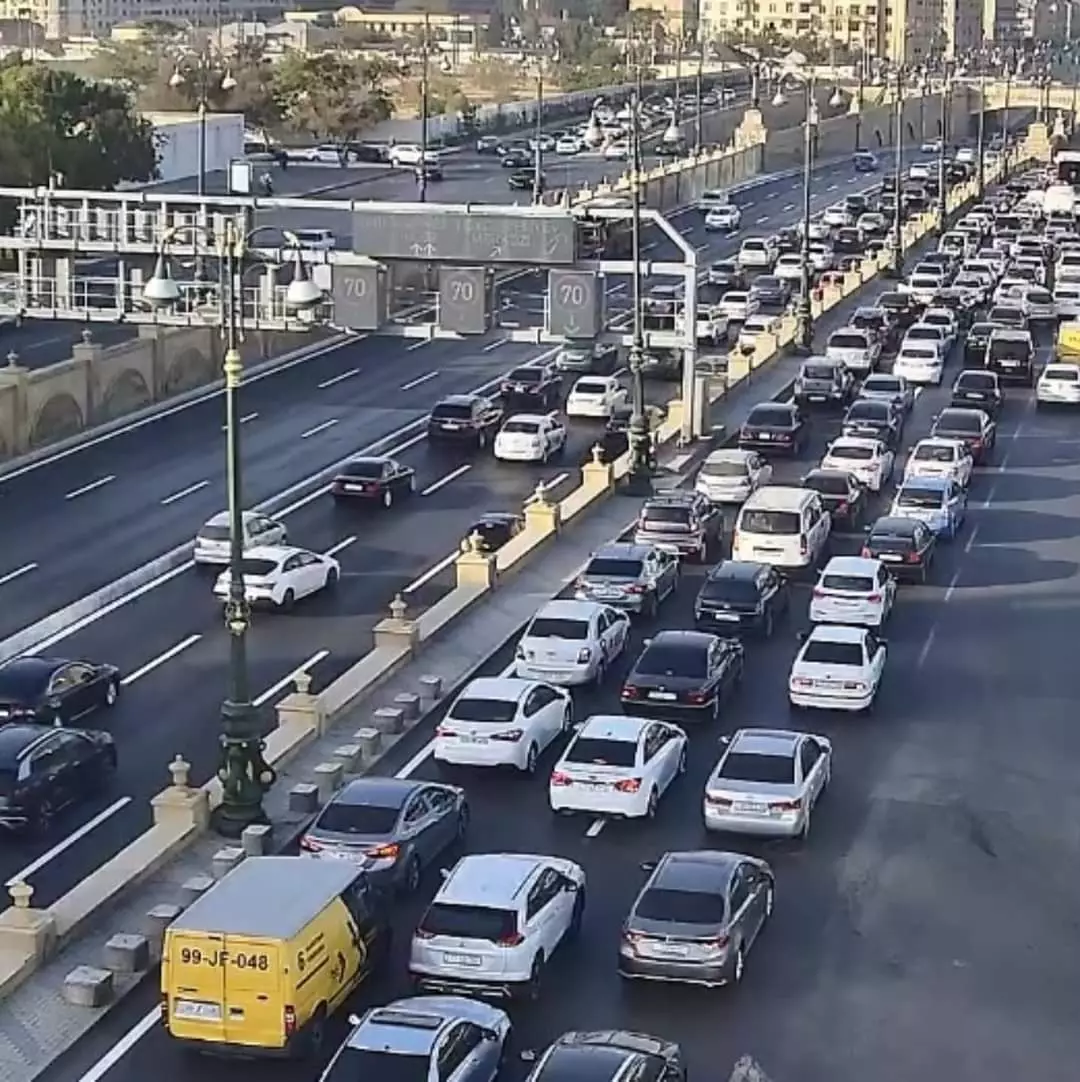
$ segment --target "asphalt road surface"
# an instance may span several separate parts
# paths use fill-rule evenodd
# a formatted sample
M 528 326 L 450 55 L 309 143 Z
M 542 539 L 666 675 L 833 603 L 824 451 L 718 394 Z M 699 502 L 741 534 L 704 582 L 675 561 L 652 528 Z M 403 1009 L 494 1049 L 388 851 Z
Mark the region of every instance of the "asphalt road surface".
M 1075 613 L 1080 583 L 1076 547 L 1080 526 L 1080 469 L 1074 417 L 1034 412 L 1031 392 L 1010 390 L 995 455 L 973 480 L 969 521 L 957 540 L 945 549 L 927 586 L 903 586 L 887 632 L 889 659 L 876 711 L 870 717 L 788 712 L 786 682 L 809 595 L 797 587 L 791 618 L 770 641 L 749 641 L 746 679 L 720 724 L 692 729 L 688 771 L 664 797 L 652 823 L 554 818 L 548 810 L 545 769 L 533 780 L 496 772 L 448 771 L 467 788 L 472 812 L 469 850 L 552 852 L 582 863 L 589 883 L 583 936 L 552 961 L 539 1005 L 514 1006 L 514 1049 L 541 1048 L 565 1030 L 623 1026 L 681 1041 L 694 1079 L 725 1079 L 738 1056 L 752 1054 L 775 1082 L 912 1082 L 916 1079 L 1073 1082 L 1080 1045 L 1074 1006 L 1080 997 L 1076 957 L 1077 802 L 1072 761 L 1080 749 L 1075 722 Z M 777 913 L 749 957 L 742 986 L 717 992 L 666 986 L 625 987 L 614 972 L 619 929 L 642 877 L 638 864 L 667 850 L 702 846 L 750 851 L 771 861 L 777 877 Z M 724 731 L 760 725 L 792 726 L 826 734 L 835 744 L 834 777 L 805 846 L 705 836 L 701 823 L 701 793 Z M 43 1082 L 191 1082 L 315 1082 L 321 1065 L 198 1061 L 171 1044 L 154 1019 L 157 989 L 152 978 L 42 1077 Z M 618 711 L 617 687 L 627 666 L 654 627 L 688 627 L 701 570 L 689 567 L 678 594 L 652 627 L 638 627 L 624 663 L 603 688 L 576 696 L 576 715 Z M 404 955 L 409 935 L 435 884 L 429 880 L 398 917 L 395 955 L 386 973 L 353 997 L 352 1011 L 408 993 Z M 430 724 L 400 743 L 380 766 L 387 772 L 442 776 L 422 752 Z M 925 434 L 948 389 L 928 389 L 920 396 L 906 430 L 906 446 Z M 778 470 L 779 479 L 794 479 L 816 461 L 837 422 L 822 419 L 807 456 Z M 328 1034 L 328 1053 L 345 1033 L 344 1009 Z M 485 672 L 505 671 L 510 648 L 490 660 Z M 503 1077 L 517 1080 L 527 1069 L 514 1058 Z M 857 551 L 859 537 L 839 537 L 837 550 Z
M 370 649 L 370 630 L 399 590 L 417 607 L 426 607 L 452 586 L 449 562 L 474 519 L 487 510 L 518 509 L 539 481 L 559 481 L 555 494 L 565 490 L 600 429 L 572 421 L 570 445 L 562 461 L 539 467 L 498 464 L 489 458 L 430 451 L 423 437 L 403 436 L 401 458 L 418 469 L 415 506 L 396 506 L 387 514 L 337 509 L 320 484 L 303 479 L 425 412 L 440 394 L 479 386 L 541 351 L 505 346 L 430 358 L 440 344 L 388 358 L 385 339 L 369 356 L 372 368 L 319 389 L 357 366 L 356 345 L 329 365 L 308 361 L 299 383 L 289 374 L 261 381 L 246 391 L 243 413 L 259 415 L 245 427 L 247 488 L 252 504 L 295 484 L 295 492 L 283 514 L 293 542 L 315 550 L 336 552 L 344 572 L 336 594 L 301 604 L 290 614 L 257 615 L 249 640 L 252 693 L 267 712 L 286 693 L 298 668 L 309 673 L 318 691 Z M 165 764 L 178 752 L 191 762 L 199 783 L 214 770 L 219 705 L 225 688 L 225 632 L 209 579 L 185 565 L 129 601 L 44 644 L 44 651 L 113 661 L 127 676 L 118 707 L 96 720 L 118 739 L 121 766 L 113 792 L 63 818 L 46 838 L 12 840 L 0 856 L 0 882 L 28 868 L 38 904 L 48 904 L 132 839 L 149 821 L 148 799 L 166 782 Z M 84 452 L 0 484 L 0 507 L 19 507 L 28 524 L 9 539 L 37 538 L 7 560 L 38 561 L 39 567 L 0 586 L 2 608 L 23 607 L 11 630 L 27 625 L 34 612 L 48 611 L 189 538 L 224 502 L 220 479 L 223 448 L 220 417 L 213 404 L 180 413 Z M 796 214 L 786 180 L 760 195 L 779 225 Z M 832 201 L 853 182 L 849 174 L 823 177 L 821 200 Z M 698 245 L 709 243 L 696 214 L 686 216 L 683 226 Z M 111 473 L 116 479 L 72 500 L 63 495 Z M 68 594 L 54 593 L 43 610 L 36 597 L 66 578 Z M 842 323 L 854 299 L 821 326 L 821 336 Z M 739 242 L 723 238 L 702 255 L 720 257 Z M 670 384 L 656 384 L 653 392 L 664 402 L 674 393 Z M 341 422 L 305 439 L 302 434 L 337 418 Z M 42 540 L 59 530 L 64 536 L 46 552 Z M 405 392 L 399 389 L 433 371 L 439 374 Z M 373 372 L 380 381 L 378 390 L 364 382 Z

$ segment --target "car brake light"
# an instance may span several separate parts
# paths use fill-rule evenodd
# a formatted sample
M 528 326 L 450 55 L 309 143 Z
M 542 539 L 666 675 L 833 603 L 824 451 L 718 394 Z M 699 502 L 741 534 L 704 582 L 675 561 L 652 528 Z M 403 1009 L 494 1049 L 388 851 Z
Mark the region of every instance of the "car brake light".
M 712 806 L 726 808 L 730 808 L 734 802 L 731 799 L 706 793 L 705 796 L 705 802 Z
M 366 851 L 365 855 L 374 859 L 396 859 L 400 852 L 400 846 L 397 844 L 387 844 L 375 847 Z
M 592 652 L 591 648 L 583 648 L 578 652 L 577 659 L 578 663 L 586 663 L 590 661 L 592 657 Z
M 909 552 L 906 556 L 906 561 L 909 563 L 919 563 L 919 554 L 916 552 Z
M 323 846 L 308 836 L 301 837 L 300 846 L 301 849 L 308 852 L 317 852 L 322 850 Z
M 160 1004 L 161 1018 L 163 1023 L 167 1025 L 169 1018 L 169 999 L 168 995 L 162 995 Z
M 502 947 L 515 947 L 522 944 L 526 939 L 519 931 L 503 936 L 496 940 L 496 945 Z
M 297 1026 L 297 1020 L 295 1008 L 290 1005 L 284 1006 L 284 1030 L 286 1038 L 290 1038 L 295 1034 Z
M 621 693 L 621 697 L 625 699 L 636 699 L 640 697 L 641 692 L 639 688 L 631 684 L 627 684 L 623 686 Z
M 870 548 L 863 546 L 861 550 L 861 557 L 869 559 L 869 558 L 873 558 Z
M 844 690 L 855 691 L 866 691 L 866 686 L 862 682 L 852 681 L 847 681 L 843 683 Z
M 797 811 L 801 809 L 802 805 L 801 799 L 794 799 L 796 800 L 770 802 L 770 810 L 783 812 L 788 811 Z
M 435 730 L 435 735 L 438 737 L 447 737 L 456 735 L 453 729 L 443 726 L 438 726 Z
M 813 588 L 813 596 L 816 598 L 822 598 L 828 596 L 828 591 L 818 587 Z
M 804 556 L 808 555 L 809 547 L 807 538 L 805 534 L 801 535 L 799 540 L 800 548 L 800 555 Z
M 511 729 L 503 732 L 492 734 L 490 739 L 494 741 L 511 742 L 517 742 L 521 740 L 525 733 L 522 729 Z
M 871 603 L 876 604 L 880 603 L 882 599 L 880 594 L 876 593 L 871 593 L 873 594 L 868 595 L 867 600 Z
M 688 692 L 686 696 L 687 701 L 692 704 L 697 705 L 705 704 L 709 700 L 709 696 L 703 692 Z
M 840 501 L 837 505 L 835 509 L 835 513 L 840 514 L 845 514 L 848 510 L 848 503 L 845 501 Z
M 615 790 L 622 793 L 636 793 L 640 790 L 641 784 L 641 779 L 636 778 L 622 779 L 614 785 Z
M 702 942 L 702 946 L 711 948 L 718 950 L 725 948 L 729 945 L 730 939 L 728 935 L 724 934 Z
M 632 594 L 639 595 L 645 592 L 644 586 L 640 584 L 632 584 L 626 587 L 626 592 Z
M 550 777 L 550 785 L 560 787 L 569 786 L 573 784 L 572 778 L 568 775 L 559 771 L 553 771 Z
M 793 681 L 794 685 L 798 687 L 811 687 L 814 682 L 810 679 L 805 677 L 796 677 Z

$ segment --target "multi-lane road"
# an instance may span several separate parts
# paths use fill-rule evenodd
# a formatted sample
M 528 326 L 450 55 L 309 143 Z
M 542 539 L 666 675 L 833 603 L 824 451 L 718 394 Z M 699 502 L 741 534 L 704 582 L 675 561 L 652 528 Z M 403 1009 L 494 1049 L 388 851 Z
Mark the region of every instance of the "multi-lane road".
M 485 344 L 438 343 L 411 349 L 400 340 L 365 339 L 254 383 L 243 391 L 246 489 L 250 506 L 291 489 L 280 514 L 297 544 L 338 554 L 344 574 L 336 594 L 299 606 L 293 614 L 257 616 L 250 638 L 252 689 L 267 710 L 283 695 L 298 667 L 310 673 L 318 690 L 370 648 L 370 630 L 397 591 L 424 607 L 451 586 L 449 560 L 469 526 L 482 511 L 519 508 L 540 479 L 567 486 L 599 429 L 574 422 L 565 462 L 537 469 L 430 451 L 417 423 L 440 395 L 487 385 L 511 366 L 543 356 L 546 350 L 503 343 L 495 334 Z M 0 617 L 7 635 L 182 543 L 223 506 L 221 404 L 216 397 L 0 480 L 0 503 L 21 525 L 5 539 L 5 568 L 0 573 Z M 147 799 L 165 783 L 165 763 L 179 752 L 194 764 L 196 779 L 208 777 L 214 765 L 217 712 L 225 684 L 225 631 L 207 579 L 183 564 L 135 597 L 45 641 L 44 650 L 107 659 L 121 666 L 127 682 L 117 707 L 98 721 L 116 735 L 122 765 L 112 794 L 56 824 L 51 836 L 9 844 L 0 860 L 0 880 L 28 868 L 36 902 L 47 904 L 124 845 L 149 821 Z M 417 469 L 418 492 L 413 507 L 397 506 L 385 515 L 336 509 L 325 491 L 321 471 L 378 439 Z M 745 234 L 773 229 L 798 215 L 797 181 L 783 178 L 743 194 Z M 819 208 L 867 182 L 845 168 L 830 166 L 818 171 Z M 712 240 L 695 212 L 676 219 L 706 260 L 731 253 L 739 240 Z M 671 397 L 671 385 L 658 385 L 659 398 Z
M 539 1004 L 514 1006 L 514 1050 L 541 1048 L 566 1029 L 625 1027 L 678 1040 L 689 1058 L 690 1078 L 726 1078 L 738 1056 L 751 1054 L 777 1082 L 906 1082 L 921 1078 L 1012 1082 L 1018 1073 L 1048 1082 L 1072 1082 L 1080 1047 L 1073 1006 L 1080 996 L 1075 960 L 1076 804 L 1071 752 L 1077 751 L 1073 631 L 1080 581 L 1080 469 L 1073 417 L 1035 412 L 1030 391 L 1010 391 L 994 459 L 975 475 L 968 524 L 955 542 L 944 548 L 928 585 L 904 587 L 886 633 L 890 659 L 872 718 L 790 713 L 786 680 L 809 602 L 806 586 L 795 588 L 792 616 L 771 641 L 750 641 L 745 681 L 720 724 L 692 729 L 688 770 L 664 798 L 652 823 L 556 818 L 549 813 L 544 769 L 532 780 L 493 771 L 445 774 L 466 786 L 472 810 L 469 850 L 556 853 L 584 866 L 589 884 L 583 936 L 553 960 Z M 670 849 L 737 848 L 769 859 L 778 878 L 776 915 L 751 954 L 742 986 L 718 992 L 674 987 L 623 987 L 614 969 L 621 922 L 643 877 L 638 864 Z M 813 835 L 803 846 L 705 836 L 701 822 L 702 786 L 718 755 L 720 732 L 760 725 L 800 727 L 828 735 L 835 747 L 833 783 L 815 815 Z M 195 1070 L 205 1082 L 315 1082 L 321 1065 L 194 1062 L 166 1038 L 154 1016 L 156 990 L 151 980 L 42 1077 L 43 1082 L 139 1082 L 150 1074 L 164 1082 L 189 1082 Z M 656 627 L 689 627 L 701 570 L 689 566 L 677 596 L 653 626 L 637 626 L 628 653 L 603 689 L 576 694 L 576 715 L 619 712 L 617 689 L 630 661 Z M 407 994 L 405 944 L 433 887 L 430 881 L 398 917 L 395 955 L 386 973 L 355 996 L 351 1010 Z M 379 768 L 386 773 L 444 777 L 423 752 L 432 728 L 428 724 L 405 738 Z M 905 448 L 927 433 L 959 366 L 953 361 L 945 386 L 921 393 L 906 429 Z M 803 460 L 778 467 L 777 480 L 792 481 L 816 461 L 837 424 L 823 419 Z M 510 647 L 485 663 L 483 674 L 505 672 L 511 660 Z M 327 1038 L 331 1049 L 346 1030 L 340 1015 Z M 837 550 L 857 551 L 858 536 L 839 536 Z M 513 1057 L 505 1078 L 519 1078 L 527 1068 Z

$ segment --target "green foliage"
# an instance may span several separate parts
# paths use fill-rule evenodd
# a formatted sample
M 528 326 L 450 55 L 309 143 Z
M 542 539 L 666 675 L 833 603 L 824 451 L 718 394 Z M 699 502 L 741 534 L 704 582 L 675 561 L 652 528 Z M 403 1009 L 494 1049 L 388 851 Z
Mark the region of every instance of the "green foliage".
M 156 176 L 157 158 L 151 125 L 136 113 L 127 94 L 119 87 L 89 82 L 73 74 L 16 58 L 0 64 L 0 179 L 8 185 L 39 185 L 48 183 L 50 175 L 60 174 L 66 186 L 91 189 L 110 189 L 122 182 L 147 182 Z

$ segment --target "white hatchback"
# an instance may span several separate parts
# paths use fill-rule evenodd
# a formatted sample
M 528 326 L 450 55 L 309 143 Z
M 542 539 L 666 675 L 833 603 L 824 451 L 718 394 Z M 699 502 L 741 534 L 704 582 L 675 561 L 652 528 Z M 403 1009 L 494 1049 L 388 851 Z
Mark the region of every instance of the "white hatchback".
M 1080 366 L 1073 364 L 1052 363 L 1046 366 L 1040 376 L 1036 385 L 1036 405 L 1080 405 Z
M 768 484 L 772 480 L 773 467 L 759 452 L 735 448 L 713 450 L 703 462 L 695 480 L 695 490 L 703 495 L 713 504 L 741 504 L 762 486 Z
M 961 440 L 933 437 L 920 441 L 913 447 L 905 464 L 904 481 L 925 477 L 950 479 L 966 488 L 970 483 L 974 466 L 972 454 Z
M 597 715 L 589 718 L 581 725 L 553 769 L 549 781 L 549 802 L 554 812 L 580 812 L 594 815 L 631 818 L 652 817 L 657 810 L 659 799 L 686 767 L 688 739 L 684 730 L 670 723 L 640 717 Z
M 856 626 L 819 624 L 814 626 L 803 638 L 801 647 L 792 665 L 789 677 L 789 699 L 792 707 L 827 709 L 855 712 L 868 710 L 873 706 L 885 667 L 886 646 L 872 630 Z
M 336 585 L 340 577 L 340 566 L 337 560 L 321 554 L 283 545 L 253 547 L 245 552 L 242 565 L 244 595 L 250 605 L 289 609 L 295 602 Z M 228 568 L 219 575 L 214 587 L 214 595 L 223 602 L 228 601 L 231 585 L 231 574 Z
M 494 457 L 501 461 L 546 463 L 549 458 L 562 452 L 566 445 L 567 435 L 566 426 L 557 415 L 520 414 L 511 417 L 505 422 L 495 438 L 493 449 Z
M 578 379 L 571 389 L 566 402 L 566 413 L 568 417 L 607 419 L 617 410 L 626 406 L 629 401 L 629 392 L 615 376 L 586 376 Z
M 431 754 L 435 761 L 452 765 L 481 767 L 510 766 L 529 774 L 535 771 L 540 754 L 556 739 L 570 731 L 572 723 L 572 704 L 568 691 L 545 683 L 513 677 L 487 677 L 471 680 L 459 695 L 436 728 Z
M 809 621 L 814 624 L 845 624 L 869 627 L 881 627 L 892 611 L 896 593 L 896 583 L 881 560 L 860 557 L 840 556 L 830 559 L 813 590 L 809 610 Z
M 887 485 L 893 474 L 895 459 L 894 453 L 880 440 L 853 436 L 840 436 L 828 445 L 820 465 L 820 469 L 844 472 L 852 475 L 865 487 L 874 492 L 879 492 Z
M 780 255 L 773 269 L 773 274 L 783 280 L 797 282 L 801 280 L 802 274 L 802 260 L 800 255 L 792 253 Z
M 624 652 L 629 636 L 630 621 L 627 613 L 596 602 L 556 598 L 542 606 L 527 626 L 516 649 L 515 675 L 522 679 L 542 681 L 561 686 L 573 686 L 602 681 L 612 663 Z

